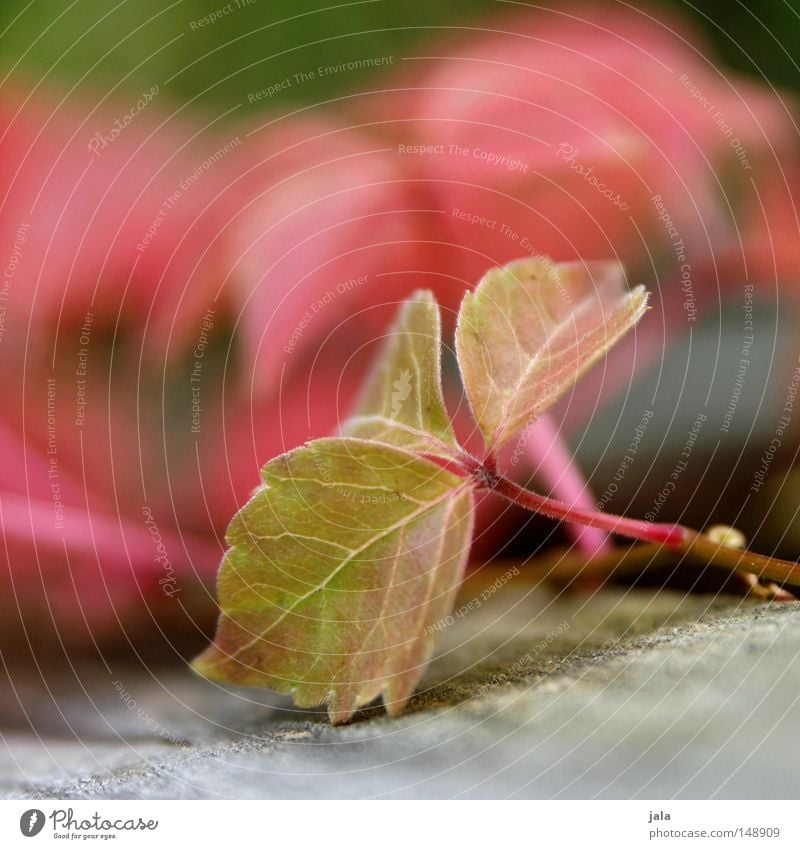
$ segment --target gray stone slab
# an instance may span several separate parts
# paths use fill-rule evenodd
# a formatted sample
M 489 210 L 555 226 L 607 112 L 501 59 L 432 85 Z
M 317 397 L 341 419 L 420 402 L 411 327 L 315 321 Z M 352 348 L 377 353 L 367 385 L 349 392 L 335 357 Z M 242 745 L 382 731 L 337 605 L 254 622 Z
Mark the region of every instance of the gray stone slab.
M 800 613 L 794 605 L 761 605 L 731 597 L 689 596 L 668 591 L 606 590 L 590 595 L 554 595 L 543 589 L 524 590 L 511 583 L 446 629 L 442 649 L 405 716 L 391 721 L 377 708 L 365 711 L 349 726 L 332 728 L 320 712 L 294 709 L 284 697 L 252 690 L 225 690 L 178 668 L 134 672 L 126 667 L 50 673 L 45 680 L 12 674 L 3 702 L 6 725 L 0 749 L 0 791 L 4 797 L 113 798 L 798 798 L 800 771 L 792 740 L 800 717 Z

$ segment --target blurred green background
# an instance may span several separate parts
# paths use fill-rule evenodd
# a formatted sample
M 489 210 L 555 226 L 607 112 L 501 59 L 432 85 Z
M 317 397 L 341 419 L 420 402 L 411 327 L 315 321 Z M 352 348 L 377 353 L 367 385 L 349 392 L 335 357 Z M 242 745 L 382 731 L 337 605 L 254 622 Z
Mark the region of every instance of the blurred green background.
M 162 93 L 214 115 L 299 103 L 318 103 L 373 83 L 375 70 L 348 70 L 315 80 L 313 85 L 293 85 L 252 103 L 247 95 L 318 66 L 371 57 L 392 56 L 395 63 L 424 49 L 426 39 L 441 34 L 441 28 L 475 25 L 484 16 L 512 10 L 526 4 L 501 0 L 363 0 L 349 3 L 319 0 L 187 0 L 1 0 L 0 5 L 0 71 L 22 75 L 35 84 L 40 81 L 69 88 L 75 85 L 103 94 L 113 90 L 126 98 L 158 84 Z M 800 70 L 796 58 L 800 44 L 800 0 L 699 0 L 693 5 L 683 0 L 651 0 L 636 7 L 670 8 L 693 21 L 726 64 L 783 87 L 800 90 Z M 222 11 L 216 22 L 201 24 L 203 17 Z M 553 2 L 528 4 L 533 7 L 566 5 Z

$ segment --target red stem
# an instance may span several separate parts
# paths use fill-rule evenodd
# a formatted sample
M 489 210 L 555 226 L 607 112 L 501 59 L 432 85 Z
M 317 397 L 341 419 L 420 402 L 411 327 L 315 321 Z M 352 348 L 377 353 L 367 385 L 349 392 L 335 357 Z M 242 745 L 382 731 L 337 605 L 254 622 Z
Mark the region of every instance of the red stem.
M 590 510 L 565 504 L 561 502 L 528 490 L 502 475 L 492 474 L 490 470 L 482 467 L 472 472 L 480 479 L 482 486 L 493 490 L 508 500 L 531 511 L 540 513 L 554 519 L 565 520 L 605 530 L 612 533 L 657 544 L 664 544 L 680 549 L 685 543 L 689 534 L 689 530 L 677 524 L 658 524 Z
M 704 563 L 720 566 L 735 573 L 747 572 L 763 579 L 800 586 L 800 565 L 725 545 L 703 534 L 677 524 L 657 524 L 569 505 L 526 489 L 498 473 L 494 461 L 482 462 L 463 451 L 456 459 L 462 470 L 470 474 L 481 488 L 492 490 L 509 501 L 533 512 L 539 513 L 554 519 L 578 523 L 660 546 L 667 546 L 683 556 L 699 559 Z M 638 554 L 645 554 L 651 559 L 658 554 L 644 549 Z M 599 564 L 603 572 L 603 561 L 608 559 L 601 556 Z

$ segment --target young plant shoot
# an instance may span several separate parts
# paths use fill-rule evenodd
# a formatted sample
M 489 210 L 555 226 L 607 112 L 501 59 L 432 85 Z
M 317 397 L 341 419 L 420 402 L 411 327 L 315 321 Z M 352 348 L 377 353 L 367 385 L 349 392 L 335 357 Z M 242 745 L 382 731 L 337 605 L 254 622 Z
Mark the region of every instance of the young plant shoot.
M 340 724 L 381 695 L 389 714 L 401 713 L 434 651 L 440 621 L 450 614 L 467 562 L 473 531 L 474 493 L 484 489 L 532 511 L 642 541 L 648 557 L 661 550 L 775 581 L 800 585 L 798 565 L 744 551 L 734 531 L 703 534 L 678 525 L 656 524 L 570 506 L 521 487 L 498 469 L 499 451 L 546 411 L 644 315 L 649 297 L 642 286 L 628 291 L 621 266 L 614 262 L 556 264 L 540 258 L 523 260 L 490 271 L 463 300 L 457 321 L 456 352 L 464 389 L 485 446 L 481 457 L 468 452 L 458 443 L 441 394 L 441 317 L 432 293 L 420 290 L 404 303 L 368 379 L 354 416 L 344 424 L 341 436 L 316 440 L 269 461 L 262 471 L 263 484 L 232 521 L 217 584 L 221 611 L 215 642 L 194 662 L 195 670 L 213 680 L 291 693 L 298 706 L 327 705 L 331 721 Z

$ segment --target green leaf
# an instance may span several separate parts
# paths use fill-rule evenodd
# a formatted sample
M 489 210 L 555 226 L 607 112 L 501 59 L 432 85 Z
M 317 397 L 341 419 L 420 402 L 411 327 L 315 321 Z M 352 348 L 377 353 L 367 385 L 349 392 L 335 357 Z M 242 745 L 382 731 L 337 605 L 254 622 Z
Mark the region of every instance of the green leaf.
M 459 449 L 443 400 L 441 384 L 441 333 L 439 309 L 432 292 L 419 290 L 404 303 L 388 335 L 382 351 L 368 379 L 353 417 L 344 425 L 343 432 L 347 435 L 380 441 L 434 456 L 452 457 Z
M 627 292 L 622 267 L 615 261 L 557 264 L 543 258 L 521 260 L 488 272 L 474 292 L 466 294 L 461 306 L 456 334 L 456 349 L 465 390 L 488 447 L 493 450 L 514 437 L 550 407 L 566 391 L 638 321 L 647 309 L 647 294 L 642 286 Z
M 262 471 L 263 484 L 231 523 L 227 537 L 230 546 L 219 573 L 220 620 L 214 644 L 193 663 L 196 670 L 210 678 L 239 685 L 267 687 L 292 694 L 300 707 L 327 703 L 332 722 L 346 722 L 358 708 L 381 696 L 390 714 L 399 714 L 423 673 L 463 575 L 473 531 L 473 489 L 489 486 L 520 504 L 531 504 L 550 515 L 569 516 L 569 506 L 556 505 L 547 513 L 543 497 L 525 493 L 486 464 L 464 453 L 456 441 L 442 397 L 440 368 L 441 336 L 438 307 L 430 292 L 418 292 L 403 306 L 343 437 L 315 441 L 269 462 Z M 556 266 L 540 260 L 527 260 L 490 272 L 462 305 L 457 333 L 457 351 L 467 394 L 490 449 L 512 437 L 548 406 L 642 315 L 647 303 L 643 289 L 626 294 L 620 268 L 614 263 Z
M 399 713 L 414 690 L 435 645 L 436 623 L 449 614 L 467 559 L 473 525 L 472 482 L 400 448 L 354 438 L 320 439 L 270 461 L 262 470 L 264 484 L 230 524 L 227 539 L 230 546 L 219 575 L 220 620 L 214 644 L 193 663 L 199 673 L 216 680 L 292 693 L 298 706 L 328 704 L 332 722 L 347 721 L 355 710 L 382 695 L 389 714 Z

